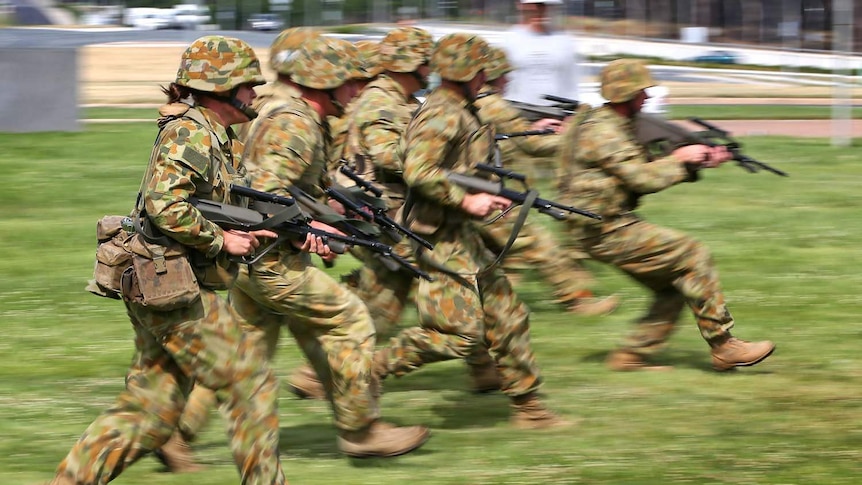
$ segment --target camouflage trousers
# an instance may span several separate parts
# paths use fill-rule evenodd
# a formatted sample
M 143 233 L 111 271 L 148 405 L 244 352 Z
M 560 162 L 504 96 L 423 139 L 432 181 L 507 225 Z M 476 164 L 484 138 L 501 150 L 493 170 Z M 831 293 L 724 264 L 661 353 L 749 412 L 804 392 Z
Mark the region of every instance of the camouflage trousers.
M 366 427 L 380 416 L 378 403 L 371 388 L 371 366 L 376 339 L 373 323 L 367 309 L 360 299 L 325 273 L 311 264 L 309 254 L 284 254 L 281 259 L 265 259 L 248 270 L 241 271 L 236 283 L 230 292 L 230 302 L 237 312 L 250 323 L 263 350 L 270 356 L 274 354 L 281 327 L 286 326 L 321 379 L 332 407 L 337 428 L 347 431 L 359 430 Z
M 725 301 L 711 254 L 704 245 L 683 233 L 642 221 L 638 221 L 604 234 L 582 239 L 584 249 L 596 260 L 616 266 L 653 292 L 653 301 L 646 314 L 640 318 L 635 329 L 623 342 L 622 347 L 644 354 L 654 353 L 662 348 L 674 330 L 682 310 L 687 304 L 693 312 L 701 335 L 708 341 L 725 336 L 734 325 L 733 318 L 725 306 Z
M 255 343 L 241 330 L 240 317 L 214 292 L 201 288 L 201 299 L 192 305 L 168 312 L 156 312 L 135 304 L 126 304 L 134 328 L 136 352 L 126 379 L 126 387 L 112 407 L 100 415 L 87 429 L 57 469 L 59 473 L 79 484 L 106 484 L 145 454 L 162 446 L 172 434 L 186 405 L 186 400 L 194 383 L 213 389 L 221 411 L 229 423 L 228 434 L 233 455 L 244 484 L 272 485 L 286 483 L 279 461 L 278 446 L 279 429 L 277 406 L 277 382 L 262 354 L 255 351 Z
M 391 337 L 396 331 L 405 307 L 410 297 L 411 293 L 416 287 L 417 279 L 407 271 L 400 269 L 394 271 L 378 258 L 366 251 L 353 253 L 356 257 L 362 261 L 363 265 L 358 271 L 357 287 L 353 290 L 367 306 L 372 317 L 378 338 Z M 412 246 L 406 238 L 393 246 L 393 251 L 415 265 Z
M 428 363 L 454 359 L 469 359 L 485 346 L 490 352 L 502 377 L 502 391 L 509 396 L 523 395 L 538 389 L 541 381 L 529 337 L 529 315 L 527 307 L 518 299 L 505 275 L 498 269 L 476 275 L 494 259 L 472 226 L 467 223 L 456 227 L 441 230 L 431 242 L 435 244 L 434 250 L 425 253 L 429 259 L 454 271 L 455 275 L 441 271 L 423 257 L 419 259 L 419 266 L 434 276 L 434 281 L 419 280 L 416 301 L 421 326 L 403 330 L 389 341 L 388 371 L 397 376 L 404 375 Z
M 533 269 L 538 270 L 543 278 L 553 287 L 558 302 L 565 303 L 592 296 L 593 276 L 581 262 L 589 258 L 584 253 L 573 248 L 563 249 L 555 239 L 551 231 L 533 219 L 528 218 L 522 226 L 514 243 L 506 254 L 502 264 L 503 270 L 507 273 Z M 517 214 L 511 213 L 491 224 L 477 224 L 483 239 L 488 248 L 497 254 L 504 248 L 513 230 Z

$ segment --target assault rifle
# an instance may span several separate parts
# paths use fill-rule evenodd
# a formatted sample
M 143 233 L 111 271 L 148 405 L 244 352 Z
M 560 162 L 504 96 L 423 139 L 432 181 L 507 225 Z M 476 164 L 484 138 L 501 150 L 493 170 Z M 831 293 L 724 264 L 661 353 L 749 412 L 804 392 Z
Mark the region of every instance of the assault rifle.
M 481 172 L 495 175 L 501 180 L 497 181 L 456 173 L 449 173 L 447 177 L 449 181 L 472 192 L 484 192 L 500 196 L 509 200 L 515 204 L 524 204 L 535 193 L 526 186 L 526 176 L 512 171 L 484 164 L 478 164 L 474 167 Z M 565 205 L 552 201 L 536 197 L 532 202 L 531 206 L 540 212 L 551 216 L 561 221 L 566 218 L 565 212 L 576 214 L 594 219 L 601 220 L 601 216 L 592 212 Z M 522 192 L 505 187 L 504 183 L 505 179 L 515 180 L 523 184 L 525 190 Z
M 428 249 L 432 249 L 434 245 L 388 216 L 385 202 L 380 198 L 384 194 L 379 189 L 359 176 L 346 165 L 341 165 L 339 171 L 353 181 L 359 189 L 370 194 L 376 198 L 370 200 L 361 194 L 351 193 L 350 189 L 336 185 L 327 189 L 327 193 L 330 197 L 339 202 L 348 210 L 370 222 L 375 223 L 395 241 L 400 241 L 402 235 L 412 239 Z
M 543 95 L 543 99 L 553 102 L 554 104 L 547 106 L 509 100 L 509 102 L 514 107 L 520 110 L 525 118 L 532 122 L 547 118 L 562 120 L 574 114 L 577 109 L 580 105 L 580 101 L 562 97 L 550 95 Z
M 193 198 L 189 201 L 199 210 L 204 217 L 225 229 L 233 229 L 247 232 L 263 229 L 271 230 L 279 236 L 274 242 L 255 252 L 254 256 L 240 258 L 242 263 L 253 264 L 278 245 L 286 241 L 303 241 L 309 233 L 320 238 L 335 252 L 341 254 L 346 252 L 348 246 L 364 247 L 377 254 L 395 261 L 418 276 L 428 279 L 430 276 L 394 253 L 391 247 L 378 241 L 359 237 L 351 234 L 343 235 L 315 228 L 309 225 L 309 219 L 301 210 L 295 199 L 259 191 L 239 185 L 231 185 L 230 192 L 251 199 L 250 209 L 201 199 Z
M 315 219 L 334 227 L 340 231 L 358 238 L 377 239 L 381 232 L 380 227 L 365 220 L 348 218 L 338 213 L 327 205 L 320 203 L 310 195 L 296 186 L 291 186 L 288 190 L 303 210 L 307 211 Z M 431 280 L 429 275 L 393 252 L 390 247 L 389 255 L 378 252 L 374 253 L 386 267 L 393 271 L 403 268 L 408 270 L 416 276 Z
M 754 173 L 762 169 L 780 176 L 788 176 L 787 173 L 743 154 L 741 144 L 726 131 L 708 122 L 696 117 L 687 118 L 692 122 L 704 128 L 704 131 L 694 132 L 661 117 L 641 112 L 637 116 L 635 120 L 635 132 L 639 142 L 646 146 L 650 152 L 666 155 L 678 147 L 693 144 L 702 144 L 713 147 L 718 146 L 725 146 L 739 166 L 748 171 Z

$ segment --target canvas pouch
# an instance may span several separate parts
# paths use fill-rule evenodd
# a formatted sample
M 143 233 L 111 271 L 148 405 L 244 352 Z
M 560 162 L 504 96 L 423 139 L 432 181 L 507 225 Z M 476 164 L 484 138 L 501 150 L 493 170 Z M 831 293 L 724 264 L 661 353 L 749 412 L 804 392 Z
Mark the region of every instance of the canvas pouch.
M 87 290 L 98 296 L 115 299 L 122 299 L 121 279 L 124 272 L 131 265 L 132 255 L 125 245 L 126 241 L 132 236 L 122 229 L 122 222 L 125 216 L 110 215 L 102 217 L 97 223 L 97 248 L 93 279 L 87 284 Z
M 122 296 L 125 300 L 158 311 L 170 311 L 193 303 L 200 298 L 200 288 L 190 263 L 186 249 L 182 245 L 175 243 L 168 246 L 147 242 L 141 234 L 132 234 L 126 245 L 131 252 L 132 265 L 125 269 L 121 277 Z

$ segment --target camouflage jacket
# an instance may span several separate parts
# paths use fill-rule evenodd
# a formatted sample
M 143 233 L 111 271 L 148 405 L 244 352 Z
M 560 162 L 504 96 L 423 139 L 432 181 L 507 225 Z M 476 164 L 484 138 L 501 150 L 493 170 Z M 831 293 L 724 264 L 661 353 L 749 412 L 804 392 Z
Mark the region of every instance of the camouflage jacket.
M 278 91 L 260 109 L 260 114 L 252 123 L 247 140 L 244 160 L 248 169 L 251 187 L 257 190 L 288 196 L 287 187 L 296 186 L 318 199 L 324 198 L 323 189 L 331 184 L 326 172 L 329 131 L 328 125 L 304 99 L 282 94 Z M 280 83 L 275 83 L 285 88 L 290 87 Z
M 349 121 L 354 116 L 359 98 L 358 96 L 352 99 L 345 108 L 341 117 L 329 116 L 327 120 L 330 128 L 331 140 L 328 157 L 329 167 L 330 172 L 334 171 L 340 166 L 341 160 L 344 156 L 348 134 L 348 129 Z
M 481 90 L 475 102 L 481 121 L 493 125 L 497 134 L 504 134 L 522 132 L 532 130 L 532 123 L 526 120 L 518 109 L 514 108 L 493 86 L 485 85 Z M 501 151 L 503 165 L 509 167 L 514 158 L 524 154 L 536 157 L 546 157 L 555 155 L 560 145 L 561 137 L 557 135 L 539 135 L 526 137 L 513 137 L 507 140 L 498 141 Z
M 347 141 L 343 155 L 353 170 L 366 180 L 375 183 L 384 193 L 384 197 L 390 209 L 396 209 L 402 205 L 406 192 L 406 185 L 403 180 L 402 146 L 401 142 L 410 120 L 420 103 L 412 94 L 406 93 L 401 85 L 384 74 L 367 86 L 358 99 L 355 110 L 347 128 Z M 345 181 L 346 186 L 354 183 Z
M 223 203 L 230 203 L 228 191 L 229 184 L 244 177 L 245 171 L 241 162 L 242 146 L 231 129 L 221 125 L 218 117 L 211 111 L 203 107 L 192 108 L 182 103 L 174 103 L 161 107 L 160 112 L 163 116 L 158 120 L 162 131 L 152 153 L 143 196 L 143 205 L 150 221 L 163 233 L 184 245 L 192 247 L 212 259 L 222 250 L 224 241 L 222 229 L 202 216 L 198 210 L 187 201 L 191 196 Z
M 259 112 L 274 97 L 285 99 L 293 97 L 300 97 L 301 93 L 297 87 L 277 81 L 254 87 L 257 96 L 253 102 L 251 107 Z M 245 141 L 253 123 L 242 123 L 236 131 L 239 139 Z
M 493 154 L 494 127 L 482 124 L 475 113 L 475 108 L 458 93 L 445 88 L 437 88 L 431 92 L 408 126 L 404 140 L 404 179 L 409 186 L 414 200 L 408 217 L 413 230 L 422 234 L 432 234 L 445 225 L 459 225 L 470 217 L 459 207 L 465 196 L 465 190 L 448 181 L 447 174 L 453 172 L 472 174 L 472 168 L 478 163 L 488 163 Z
M 696 180 L 696 169 L 690 167 L 672 155 L 650 161 L 645 148 L 637 142 L 632 121 L 621 116 L 607 106 L 601 106 L 588 112 L 579 123 L 571 123 L 563 134 L 563 145 L 558 161 L 558 187 L 561 198 L 560 202 L 598 213 L 603 217 L 603 222 L 572 215 L 568 220 L 575 226 L 588 225 L 605 233 L 638 220 L 633 213 L 640 196 L 660 191 L 682 182 Z

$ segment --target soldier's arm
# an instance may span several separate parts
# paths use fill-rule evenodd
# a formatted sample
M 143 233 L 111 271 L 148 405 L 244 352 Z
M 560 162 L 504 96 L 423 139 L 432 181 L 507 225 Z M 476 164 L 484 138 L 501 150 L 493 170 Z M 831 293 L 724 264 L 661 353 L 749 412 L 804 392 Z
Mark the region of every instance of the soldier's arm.
M 533 124 L 523 117 L 520 111 L 514 107 L 500 95 L 494 94 L 479 101 L 480 105 L 479 116 L 484 122 L 493 124 L 497 133 L 503 134 L 529 131 L 534 129 Z M 529 155 L 537 157 L 553 156 L 557 151 L 560 145 L 560 137 L 555 135 L 546 135 L 542 136 L 528 136 L 514 137 L 499 143 L 510 143 L 516 145 L 518 149 Z
M 376 95 L 373 91 L 364 101 L 356 115 L 356 119 L 363 148 L 371 157 L 376 168 L 400 174 L 403 170 L 400 149 L 401 139 L 404 135 L 406 127 L 401 120 L 404 116 L 399 116 L 399 106 L 393 106 L 391 98 Z
M 650 161 L 644 148 L 625 132 L 605 124 L 588 123 L 581 126 L 582 132 L 577 140 L 578 158 L 591 160 L 603 170 L 619 179 L 627 189 L 633 192 L 644 194 L 657 192 L 677 184 L 696 179 L 697 169 L 672 155 Z
M 292 113 L 283 113 L 276 116 L 265 130 L 257 137 L 256 146 L 251 148 L 252 157 L 244 161 L 249 173 L 251 187 L 257 190 L 290 197 L 287 188 L 297 183 L 313 162 L 315 139 L 320 129 L 311 121 Z
M 222 229 L 202 216 L 196 208 L 188 202 L 189 198 L 195 195 L 195 187 L 209 178 L 211 162 L 210 143 L 210 131 L 192 120 L 184 119 L 166 126 L 165 141 L 158 154 L 144 196 L 145 210 L 151 222 L 165 234 L 182 244 L 193 247 L 210 257 L 214 257 L 224 246 L 224 237 Z
M 463 189 L 448 181 L 447 172 L 441 165 L 451 150 L 458 130 L 458 119 L 453 120 L 452 114 L 444 113 L 440 110 L 431 108 L 419 113 L 407 129 L 404 158 L 404 179 L 411 188 L 423 197 L 449 207 L 460 207 L 466 193 Z

